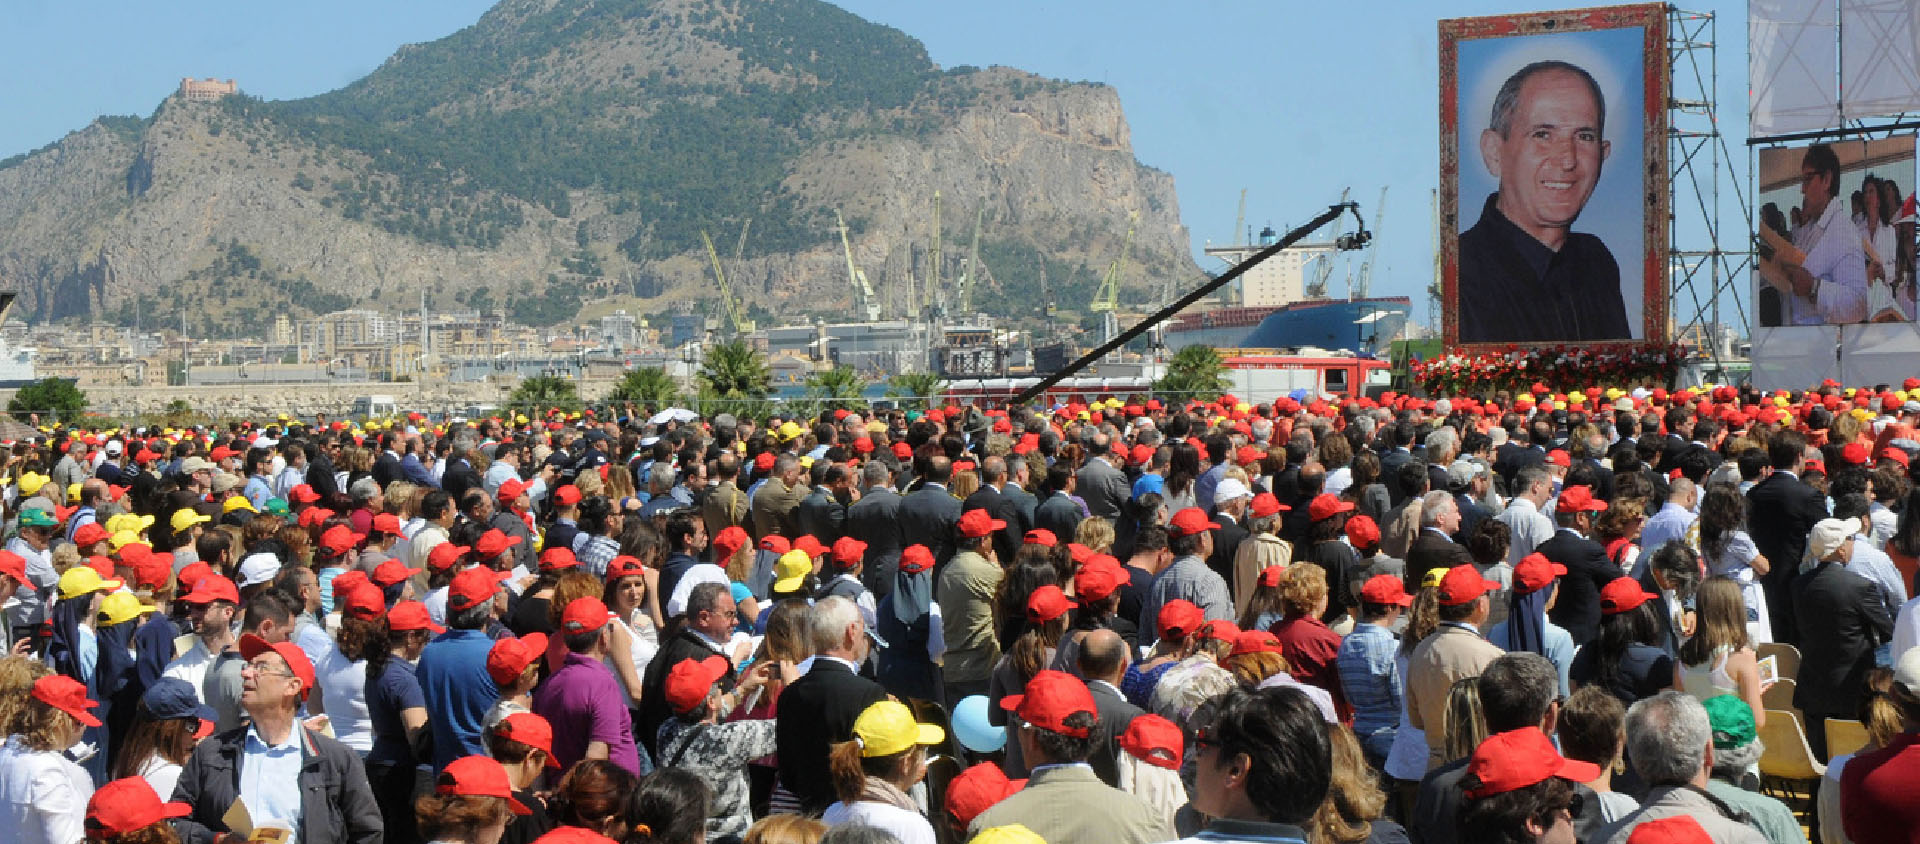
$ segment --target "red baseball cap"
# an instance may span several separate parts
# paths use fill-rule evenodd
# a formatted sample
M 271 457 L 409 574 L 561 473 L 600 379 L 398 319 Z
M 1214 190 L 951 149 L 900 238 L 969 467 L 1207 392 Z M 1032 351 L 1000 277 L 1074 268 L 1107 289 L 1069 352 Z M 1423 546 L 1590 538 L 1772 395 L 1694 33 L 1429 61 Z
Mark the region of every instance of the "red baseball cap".
M 834 542 L 831 550 L 833 560 L 839 568 L 849 568 L 862 562 L 865 553 L 869 544 L 849 536 L 843 536 Z
M 437 570 L 445 570 L 457 565 L 461 560 L 472 548 L 465 546 L 458 546 L 449 541 L 445 541 L 433 547 L 428 556 L 427 563 L 430 568 Z
M 1895 461 L 1904 467 L 1910 464 L 1910 457 L 1903 449 L 1890 446 L 1883 449 L 1880 454 L 1880 458 Z
M 396 514 L 388 513 L 379 513 L 374 515 L 370 527 L 373 532 L 391 535 L 399 535 L 402 531 L 402 526 Z
M 351 551 L 363 537 L 354 533 L 348 525 L 336 525 L 323 532 L 319 543 L 322 548 L 336 555 L 344 554 Z
M 504 799 L 515 815 L 530 815 L 530 809 L 513 797 L 513 790 L 505 768 L 501 763 L 487 756 L 472 755 L 455 760 L 442 769 L 437 779 L 435 790 L 437 794 L 448 795 L 493 797 Z
M 192 604 L 209 603 L 216 600 L 239 604 L 239 592 L 232 580 L 212 573 L 207 573 L 192 584 L 191 591 L 178 600 Z M 182 576 L 184 579 L 186 569 L 182 569 Z
M 1090 727 L 1072 728 L 1063 722 L 1073 714 L 1082 712 L 1097 716 L 1097 708 L 1093 698 L 1085 683 L 1070 674 L 1053 670 L 1041 670 L 1026 684 L 1023 694 L 1005 696 L 999 703 L 1003 709 L 1016 712 L 1022 720 L 1040 729 L 1063 735 L 1084 738 L 1091 734 Z
M 496 499 L 501 502 L 510 503 L 525 494 L 528 485 L 517 478 L 511 478 L 501 483 L 496 492 Z
M 561 767 L 554 757 L 552 726 L 546 718 L 530 712 L 518 712 L 507 716 L 496 725 L 493 731 L 497 736 L 521 743 L 545 753 L 547 757 L 546 767 L 557 769 Z
M 713 655 L 701 660 L 683 659 L 672 666 L 665 681 L 665 695 L 669 704 L 676 713 L 685 713 L 697 707 L 705 701 L 717 682 L 729 672 L 730 666 L 725 656 Z
M 1712 844 L 1713 839 L 1695 818 L 1687 815 L 1675 815 L 1636 824 L 1626 844 Z
M 637 558 L 630 555 L 621 555 L 613 558 L 608 564 L 608 569 L 604 577 L 604 582 L 611 583 L 623 577 L 632 576 L 639 576 L 644 577 L 647 571 L 645 565 Z
M 455 611 L 463 611 L 491 600 L 497 592 L 501 581 L 511 575 L 484 567 L 474 567 L 462 571 L 454 576 L 449 586 L 448 609 Z
M 810 534 L 805 534 L 794 540 L 792 544 L 792 549 L 804 551 L 809 557 L 817 558 L 829 553 L 831 549 L 821 543 L 819 539 Z
M 1265 653 L 1284 654 L 1284 649 L 1280 641 L 1270 632 L 1257 630 L 1241 631 L 1235 635 L 1229 657 L 1257 653 Z
M 1361 600 L 1366 603 L 1385 605 L 1410 606 L 1414 598 L 1405 591 L 1402 578 L 1391 574 L 1376 575 L 1365 582 L 1360 593 Z
M 1253 518 L 1265 518 L 1283 511 L 1290 511 L 1290 507 L 1279 502 L 1276 496 L 1269 492 L 1263 492 L 1253 497 L 1250 507 L 1250 512 Z
M 931 551 L 924 545 L 916 544 L 906 547 L 902 552 L 898 564 L 900 569 L 909 573 L 917 573 L 926 571 L 934 567 L 935 561 Z
M 543 551 L 539 558 L 539 570 L 543 572 L 550 572 L 578 566 L 579 562 L 574 554 L 569 548 L 556 546 Z
M 1499 587 L 1497 582 L 1484 579 L 1473 565 L 1463 564 L 1450 568 L 1442 578 L 1437 594 L 1440 604 L 1450 606 L 1466 604 Z
M 18 583 L 23 583 L 27 581 L 24 558 L 16 553 L 10 551 L 0 550 L 0 574 L 5 574 Z
M 303 697 L 312 690 L 315 684 L 315 671 L 311 662 L 299 646 L 290 641 L 271 643 L 258 635 L 246 634 L 241 637 L 239 644 L 242 658 L 249 661 L 266 652 L 271 651 L 279 655 L 288 665 L 293 674 L 302 684 L 301 696 Z
M 599 630 L 606 625 L 611 618 L 611 614 L 605 603 L 598 598 L 589 596 L 576 599 L 566 605 L 561 618 L 561 626 L 565 633 L 572 634 Z
M 754 469 L 760 473 L 766 473 L 771 471 L 775 464 L 777 459 L 775 455 L 771 452 L 763 452 L 756 456 L 753 462 Z
M 1591 512 L 1602 512 L 1608 509 L 1607 503 L 1594 498 L 1592 488 L 1582 485 L 1572 485 L 1563 488 L 1556 504 L 1556 511 L 1560 513 Z
M 1204 613 L 1194 604 L 1183 599 L 1175 599 L 1165 603 L 1159 610 L 1156 620 L 1156 628 L 1160 638 L 1172 638 L 1193 633 L 1205 620 Z
M 1857 441 L 1846 444 L 1841 451 L 1841 458 L 1843 462 L 1854 465 L 1862 465 L 1868 463 L 1870 456 L 1870 450 L 1868 446 Z
M 1051 548 L 1057 546 L 1059 540 L 1051 530 L 1035 528 L 1026 532 L 1023 538 L 1023 544 L 1030 544 L 1039 545 Z
M 1178 770 L 1182 764 L 1184 741 L 1180 727 L 1163 717 L 1149 713 L 1135 717 L 1118 740 L 1121 748 L 1143 762 L 1170 770 Z
M 295 486 L 288 492 L 288 498 L 292 503 L 307 504 L 320 501 L 321 497 L 311 485 L 303 483 Z
M 970 767 L 952 779 L 946 788 L 945 809 L 961 826 L 969 824 L 984 811 L 1024 787 L 1026 780 L 1009 780 L 1000 766 L 990 762 L 983 762 Z
M 1553 562 L 1540 553 L 1536 552 L 1527 555 L 1513 569 L 1514 590 L 1520 594 L 1530 594 L 1551 585 L 1555 578 L 1568 574 L 1568 570 L 1565 565 Z
M 559 826 L 536 839 L 532 844 L 619 844 L 612 839 L 587 829 L 578 827 Z
M 1026 617 L 1029 622 L 1035 624 L 1043 624 L 1060 617 L 1079 604 L 1066 596 L 1059 586 L 1048 584 L 1039 587 L 1030 594 L 1026 604 Z
M 1005 521 L 992 518 L 986 510 L 978 509 L 968 511 L 962 515 L 958 521 L 957 526 L 962 535 L 969 538 L 978 538 L 986 536 L 994 531 L 1003 529 L 1007 526 Z
M 1231 643 L 1242 632 L 1235 622 L 1227 620 L 1211 620 L 1203 623 L 1199 629 L 1200 635 L 1205 639 Z
M 76 529 L 73 538 L 74 544 L 84 549 L 88 546 L 109 539 L 109 535 L 103 526 L 96 522 L 90 522 Z
M 1547 456 L 1547 461 L 1556 466 L 1563 468 L 1567 468 L 1571 466 L 1571 458 L 1569 453 L 1563 450 L 1557 449 L 1553 449 Z
M 378 585 L 384 587 L 397 584 L 415 575 L 421 573 L 421 569 L 413 568 L 397 559 L 389 559 L 380 563 L 374 570 L 371 576 L 372 581 Z
M 89 699 L 85 685 L 65 675 L 54 674 L 39 678 L 30 689 L 32 697 L 73 717 L 84 725 L 92 727 L 102 726 L 102 721 L 88 710 L 100 706 L 97 701 Z
M 716 551 L 716 560 L 723 564 L 751 542 L 750 536 L 743 528 L 737 525 L 730 525 L 722 530 L 712 538 L 711 545 Z
M 790 542 L 785 537 L 778 535 L 770 535 L 763 538 L 758 545 L 760 550 L 767 551 L 777 556 L 782 555 L 792 549 Z
M 423 602 L 409 600 L 397 603 L 388 614 L 389 629 L 395 631 L 407 631 L 424 629 L 437 634 L 445 632 L 446 628 L 434 622 L 429 611 Z
M 1638 582 L 1629 577 L 1622 576 L 1614 579 L 1606 584 L 1600 591 L 1600 607 L 1603 615 L 1612 615 L 1632 610 L 1656 596 L 1644 590 Z
M 520 637 L 505 637 L 495 641 L 488 652 L 486 667 L 488 673 L 498 686 L 507 686 L 521 676 L 529 666 L 541 659 L 548 647 L 548 638 L 545 633 L 534 632 Z
M 1331 517 L 1340 513 L 1354 511 L 1358 506 L 1353 502 L 1343 500 L 1337 496 L 1329 493 L 1322 493 L 1311 500 L 1308 509 L 1309 519 L 1317 522 Z
M 369 583 L 363 583 L 342 594 L 336 590 L 337 600 L 342 616 L 354 618 L 363 621 L 373 621 L 386 614 L 388 610 L 381 590 Z
M 1555 776 L 1575 782 L 1590 782 L 1600 775 L 1599 767 L 1591 763 L 1565 759 L 1555 749 L 1545 734 L 1536 727 L 1527 727 L 1489 736 L 1475 749 L 1468 762 L 1468 770 L 1479 782 L 1479 786 L 1467 792 L 1468 797 L 1475 800 L 1531 786 Z
M 556 503 L 562 506 L 569 506 L 577 504 L 581 501 L 581 492 L 576 486 L 569 484 L 556 489 L 553 496 Z
M 369 576 L 365 571 L 358 569 L 350 569 L 335 576 L 330 583 L 329 588 L 336 601 L 340 601 L 358 586 L 369 586 L 373 585 Z
M 1124 573 L 1119 571 L 1117 562 L 1113 562 L 1110 556 L 1103 555 L 1083 566 L 1074 575 L 1073 582 L 1077 597 L 1087 602 L 1100 601 L 1112 595 L 1122 580 L 1126 579 Z
M 474 546 L 483 560 L 494 558 L 506 552 L 513 547 L 520 544 L 522 539 L 516 536 L 509 536 L 497 528 L 488 530 L 479 537 Z
M 1170 536 L 1181 537 L 1220 529 L 1220 525 L 1211 521 L 1203 510 L 1191 506 L 1176 513 L 1169 523 L 1168 530 Z
M 1381 539 L 1380 529 L 1374 519 L 1364 514 L 1356 514 L 1347 521 L 1344 530 L 1352 544 L 1357 548 L 1363 549 L 1374 547 Z
M 319 507 L 314 507 L 301 511 L 297 519 L 297 524 L 303 527 L 309 527 L 321 524 L 337 515 L 333 510 Z
M 1258 577 L 1258 581 L 1261 586 L 1272 588 L 1280 586 L 1287 579 L 1288 567 L 1280 565 L 1271 565 L 1262 569 Z
M 112 781 L 100 787 L 90 798 L 86 808 L 85 829 L 96 838 L 108 838 L 126 835 L 172 818 L 186 817 L 192 813 L 192 806 L 179 802 L 163 802 L 144 777 L 133 776 Z

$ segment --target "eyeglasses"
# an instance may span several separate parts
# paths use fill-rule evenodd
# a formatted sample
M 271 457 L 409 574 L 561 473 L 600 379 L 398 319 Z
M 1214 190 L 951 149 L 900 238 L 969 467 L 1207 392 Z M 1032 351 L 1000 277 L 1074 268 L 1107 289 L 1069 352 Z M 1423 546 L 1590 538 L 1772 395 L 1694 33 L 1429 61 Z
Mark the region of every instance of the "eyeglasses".
M 297 676 L 290 671 L 285 671 L 274 668 L 269 664 L 256 661 L 246 663 L 243 668 L 258 675 L 278 676 L 284 678 L 292 678 Z

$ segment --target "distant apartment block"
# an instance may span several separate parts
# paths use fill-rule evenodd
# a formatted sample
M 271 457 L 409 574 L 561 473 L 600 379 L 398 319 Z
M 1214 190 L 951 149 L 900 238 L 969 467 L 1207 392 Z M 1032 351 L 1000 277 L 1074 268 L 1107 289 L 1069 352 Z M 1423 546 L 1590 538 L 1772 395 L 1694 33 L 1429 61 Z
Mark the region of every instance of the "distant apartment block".
M 236 80 L 228 79 L 223 81 L 212 78 L 198 80 L 187 76 L 180 81 L 179 95 L 188 101 L 207 102 L 218 100 L 226 96 L 238 93 Z

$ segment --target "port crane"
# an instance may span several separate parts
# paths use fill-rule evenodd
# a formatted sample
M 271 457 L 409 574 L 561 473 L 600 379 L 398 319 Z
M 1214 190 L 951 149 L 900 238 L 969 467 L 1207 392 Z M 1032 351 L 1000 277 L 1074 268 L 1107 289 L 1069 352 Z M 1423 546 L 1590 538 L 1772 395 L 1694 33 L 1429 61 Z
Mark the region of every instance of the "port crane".
M 722 300 L 723 310 L 728 329 L 734 337 L 744 335 L 753 331 L 753 326 L 745 317 L 740 303 L 734 295 L 709 234 L 703 229 L 701 234 L 705 248 L 710 258 Z M 743 227 L 741 243 L 744 244 L 745 228 Z
M 1377 251 L 1377 240 L 1369 243 L 1358 273 L 1358 279 L 1349 291 L 1349 297 L 1363 299 L 1369 297 L 1370 283 Z M 1385 203 L 1388 188 L 1383 185 L 1374 213 L 1374 224 L 1376 232 L 1383 223 Z
M 880 305 L 863 269 L 857 267 L 852 256 L 847 227 L 839 211 L 836 210 L 836 226 L 842 242 L 849 281 L 853 291 L 856 307 L 868 322 L 880 320 Z
M 1108 266 L 1101 283 L 1090 305 L 1090 310 L 1103 314 L 1103 337 L 1110 340 L 1118 331 L 1117 320 L 1119 283 L 1130 254 L 1139 212 L 1133 212 L 1129 217 L 1129 223 L 1120 253 Z
M 973 313 L 973 289 L 980 274 L 979 265 L 979 243 L 984 214 L 984 206 L 977 211 L 968 254 L 959 283 L 957 312 L 964 315 Z

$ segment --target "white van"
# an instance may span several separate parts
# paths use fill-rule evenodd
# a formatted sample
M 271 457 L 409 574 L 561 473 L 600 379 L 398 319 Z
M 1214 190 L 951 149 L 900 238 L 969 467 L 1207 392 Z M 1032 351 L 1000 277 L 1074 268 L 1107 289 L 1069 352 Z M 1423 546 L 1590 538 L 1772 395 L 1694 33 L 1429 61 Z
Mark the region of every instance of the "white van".
M 392 395 L 372 395 L 356 397 L 349 415 L 353 417 L 367 419 L 391 417 L 397 413 L 397 403 Z

